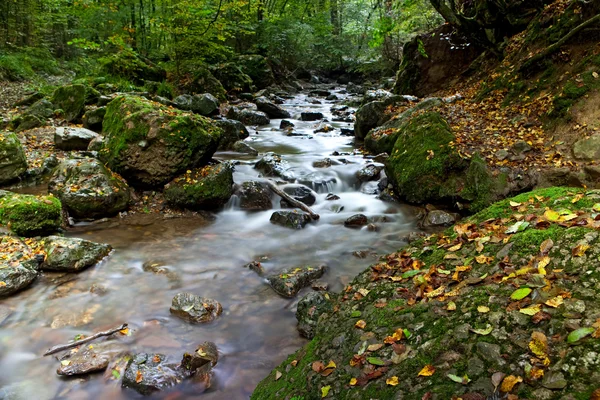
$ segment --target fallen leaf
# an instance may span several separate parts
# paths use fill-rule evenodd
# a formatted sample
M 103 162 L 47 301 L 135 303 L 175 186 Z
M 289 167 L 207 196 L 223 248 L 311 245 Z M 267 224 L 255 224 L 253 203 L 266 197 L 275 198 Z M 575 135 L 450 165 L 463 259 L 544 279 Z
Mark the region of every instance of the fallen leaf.
M 510 375 L 505 377 L 501 384 L 500 389 L 501 391 L 506 393 L 511 392 L 516 384 L 521 382 L 523 381 L 522 377 L 518 376 Z
M 466 374 L 464 377 L 462 377 L 452 374 L 447 374 L 447 377 L 453 381 L 457 383 L 463 384 L 463 385 L 467 384 L 471 381 Z
M 367 359 L 366 359 L 370 364 L 374 365 L 381 366 L 385 365 L 385 363 L 382 359 L 375 357 L 367 357 Z
M 370 351 L 376 351 L 383 347 L 383 344 L 379 344 L 381 343 L 377 344 L 373 344 L 368 346 L 367 350 Z
M 138 370 L 136 376 L 135 381 L 136 383 L 140 383 L 143 379 L 143 377 L 141 371 Z
M 478 312 L 483 313 L 488 313 L 490 310 L 490 308 L 486 306 L 478 306 L 477 308 Z
M 554 245 L 554 243 L 552 239 L 548 238 L 549 239 L 544 240 L 540 246 L 540 252 L 543 256 L 544 255 L 548 254 Z
M 485 329 L 471 329 L 471 331 L 477 334 L 485 336 L 486 335 L 490 334 L 493 330 L 493 326 L 489 324 L 488 323 Z
M 355 386 L 357 383 L 357 379 L 355 378 L 351 378 L 350 382 L 349 383 L 350 386 Z
M 557 296 L 555 297 L 550 299 L 545 302 L 544 304 L 551 307 L 556 308 L 563 304 L 564 300 L 562 296 Z
M 449 302 L 448 303 L 446 309 L 449 311 L 455 311 L 457 307 L 456 306 L 455 302 L 451 301 Z
M 523 287 L 523 288 L 518 289 L 511 294 L 510 298 L 513 300 L 521 300 L 528 296 L 532 291 L 532 289 L 527 287 Z
M 69 360 L 62 360 L 61 363 L 61 365 L 66 366 L 70 365 L 71 363 L 71 361 Z
M 529 222 L 524 221 L 520 221 L 518 222 L 517 222 L 506 230 L 505 233 L 507 234 L 511 234 L 520 232 L 525 230 L 530 226 Z
M 363 329 L 366 327 L 366 322 L 364 320 L 360 320 L 356 322 L 355 325 L 356 328 Z
M 496 391 L 498 387 L 501 383 L 506 375 L 505 373 L 501 372 L 497 372 L 492 375 L 492 383 L 494 387 L 494 391 Z
M 282 375 L 282 373 L 281 372 L 276 370 L 275 373 L 275 379 L 276 381 L 280 379 Z
M 399 380 L 397 376 L 392 376 L 386 380 L 386 384 L 392 386 L 397 386 L 399 382 Z
M 599 388 L 595 390 L 594 391 L 591 395 L 590 400 L 600 400 L 600 388 Z
M 537 313 L 541 311 L 541 305 L 537 304 L 524 308 L 520 309 L 519 312 L 524 314 L 526 315 L 533 316 L 537 314 Z
M 572 249 L 572 255 L 575 257 L 581 257 L 586 254 L 585 253 L 590 247 L 589 245 L 585 244 L 581 244 Z
M 321 397 L 324 398 L 327 396 L 331 388 L 329 385 L 322 388 L 321 389 Z
M 448 247 L 448 251 L 453 252 L 460 250 L 462 246 L 462 243 L 458 243 L 458 244 L 453 246 L 449 248 Z
M 312 370 L 318 373 L 319 373 L 325 369 L 323 362 L 319 361 L 314 361 L 312 365 Z
M 529 343 L 529 349 L 537 356 L 541 358 L 546 358 L 548 353 L 548 343 L 547 338 L 544 333 L 537 331 L 533 331 L 531 337 L 532 340 Z
M 429 364 L 422 368 L 422 369 L 418 374 L 418 376 L 426 376 L 424 377 L 432 376 L 435 372 L 435 367 L 433 367 L 433 366 Z
M 570 344 L 574 344 L 595 332 L 595 328 L 591 328 L 587 327 L 589 328 L 580 328 L 570 333 L 567 338 L 567 342 Z

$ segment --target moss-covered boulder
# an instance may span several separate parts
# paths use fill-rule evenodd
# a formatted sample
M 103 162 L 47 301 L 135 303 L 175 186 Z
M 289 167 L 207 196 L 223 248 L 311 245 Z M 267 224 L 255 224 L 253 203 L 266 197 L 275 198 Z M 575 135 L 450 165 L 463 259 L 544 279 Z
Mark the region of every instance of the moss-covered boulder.
M 102 125 L 104 117 L 106 113 L 106 107 L 99 107 L 94 109 L 89 110 L 84 114 L 82 119 L 84 128 L 89 129 L 96 132 L 102 132 Z
M 286 360 L 258 385 L 251 399 L 329 398 L 334 399 L 470 399 L 503 398 L 540 399 L 590 399 L 600 388 L 599 354 L 600 350 L 600 269 L 597 260 L 600 255 L 600 238 L 595 206 L 600 200 L 600 191 L 563 188 L 550 188 L 527 193 L 497 203 L 446 231 L 427 237 L 384 257 L 359 275 L 338 295 L 332 295 L 332 309 L 320 315 L 314 339 Z
M 39 264 L 32 249 L 20 239 L 16 237 L 8 235 L 2 235 L 0 238 L 0 298 L 10 295 L 23 289 L 30 285 L 34 281 L 38 274 L 38 268 Z
M 183 175 L 175 179 L 164 187 L 164 195 L 167 202 L 172 205 L 178 207 L 192 209 L 214 209 L 223 206 L 229 199 L 233 192 L 233 170 L 230 164 L 222 163 L 217 165 L 207 166 L 200 169 L 190 170 Z
M 215 120 L 215 124 L 223 130 L 223 136 L 220 142 L 218 150 L 231 150 L 234 144 L 239 141 L 245 139 L 250 135 L 244 124 L 239 121 L 231 119 L 224 118 L 216 121 Z
M 211 73 L 209 69 L 203 66 L 195 67 L 191 74 L 192 78 L 191 82 L 185 85 L 183 88 L 185 92 L 194 93 L 209 93 L 216 97 L 220 101 L 226 101 L 226 90 L 218 79 Z
M 385 123 L 393 117 L 392 113 L 386 111 L 389 106 L 397 102 L 407 102 L 406 98 L 399 96 L 393 96 L 383 100 L 370 102 L 363 105 L 355 112 L 355 124 L 354 129 L 355 137 L 360 140 L 364 140 L 370 130 Z
M 104 72 L 111 75 L 118 76 L 129 79 L 141 85 L 145 80 L 162 82 L 166 77 L 166 71 L 149 60 L 141 57 L 134 52 L 125 50 L 116 52 L 107 57 L 101 59 L 101 66 Z
M 251 92 L 255 89 L 252 78 L 243 72 L 239 66 L 235 63 L 226 63 L 217 66 L 213 71 L 214 76 L 219 80 L 227 91 L 240 93 Z
M 64 272 L 78 272 L 84 269 L 95 265 L 110 253 L 111 249 L 111 245 L 96 243 L 78 238 L 69 238 L 58 236 L 50 236 L 43 239 L 41 243 L 46 254 L 45 260 L 42 265 L 42 269 Z
M 435 203 L 460 200 L 471 204 L 471 210 L 476 211 L 490 204 L 496 196 L 496 183 L 487 169 L 486 162 L 476 155 L 469 160 L 462 157 L 452 145 L 455 137 L 448 124 L 437 112 L 427 112 L 411 118 L 398 128 L 398 136 L 390 156 L 386 162 L 386 173 L 399 197 L 411 203 Z
M 275 79 L 271 67 L 268 62 L 267 59 L 259 55 L 246 55 L 238 57 L 237 64 L 243 72 L 251 78 L 257 89 L 263 89 L 268 87 L 275 83 Z
M 0 224 L 4 225 L 19 236 L 36 236 L 55 232 L 60 228 L 62 220 L 62 209 L 60 201 L 55 197 L 51 195 L 47 196 L 22 195 L 6 191 L 0 191 Z
M 210 120 L 201 116 L 174 110 L 158 103 L 134 96 L 119 96 L 108 105 L 103 125 L 106 140 L 100 156 L 110 169 L 122 175 L 131 185 L 141 187 L 161 187 L 186 170 L 205 165 L 216 151 L 223 132 Z
M 20 177 L 27 169 L 27 163 L 24 151 L 20 142 L 16 135 L 13 133 L 5 131 L 0 131 L 0 185 L 6 184 Z
M 63 111 L 63 115 L 66 121 L 71 122 L 78 121 L 83 115 L 86 102 L 87 89 L 85 85 L 75 84 L 77 85 L 68 85 L 57 88 L 52 95 L 51 102 L 56 108 Z
M 68 159 L 62 162 L 56 169 L 48 184 L 49 191 L 59 198 L 69 214 L 76 218 L 95 218 L 115 215 L 119 212 L 127 210 L 130 200 L 130 190 L 126 182 L 119 176 L 113 173 L 96 159 L 86 158 L 84 159 Z

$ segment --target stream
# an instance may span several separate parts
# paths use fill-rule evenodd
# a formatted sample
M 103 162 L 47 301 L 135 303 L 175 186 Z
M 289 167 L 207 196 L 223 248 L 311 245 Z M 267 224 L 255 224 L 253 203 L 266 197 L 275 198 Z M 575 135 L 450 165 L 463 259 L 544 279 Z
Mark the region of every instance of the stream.
M 318 122 L 299 121 L 302 111 L 322 112 L 328 121 L 332 121 L 331 102 L 320 99 L 321 104 L 311 104 L 308 94 L 298 94 L 282 105 L 292 114 L 295 136 L 289 136 L 279 128 L 281 119 L 272 119 L 270 125 L 249 129 L 250 137 L 245 141 L 261 153 L 256 157 L 225 152 L 215 154 L 216 159 L 236 162 L 234 177 L 236 183 L 262 179 L 252 165 L 267 152 L 275 152 L 289 162 L 299 180 L 312 180 L 317 199 L 313 208 L 322 218 L 297 231 L 271 224 L 269 219 L 273 211 L 248 212 L 239 209 L 234 196 L 212 222 L 202 223 L 195 219 L 148 218 L 146 223 L 122 224 L 117 217 L 104 224 L 77 224 L 67 235 L 111 244 L 116 250 L 100 264 L 77 274 L 43 274 L 26 290 L 0 301 L 0 399 L 6 385 L 20 384 L 29 399 L 95 399 L 102 400 L 141 398 L 135 391 L 121 388 L 120 381 L 98 374 L 68 379 L 61 378 L 55 372 L 60 363 L 52 356 L 41 357 L 44 351 L 56 344 L 66 343 L 78 334 L 89 334 L 128 322 L 133 335 L 122 339 L 130 351 L 168 354 L 178 358 L 204 341 L 216 342 L 220 353 L 211 387 L 202 394 L 194 384 L 185 383 L 149 397 L 159 399 L 247 399 L 259 381 L 290 354 L 306 343 L 296 330 L 295 308 L 299 297 L 313 289 L 305 288 L 296 299 L 285 299 L 276 294 L 260 276 L 242 266 L 253 260 L 259 260 L 269 274 L 291 266 L 326 264 L 329 270 L 320 281 L 327 283 L 331 291 L 339 291 L 379 256 L 396 250 L 403 244 L 402 237 L 416 229 L 416 219 L 410 207 L 379 200 L 373 192 L 377 182 L 360 183 L 354 174 L 371 161 L 355 150 L 352 137 L 341 135 L 340 128 L 351 128 L 351 123 L 329 122 L 336 130 L 314 134 Z M 193 325 L 169 314 L 172 296 L 184 290 L 222 303 L 224 312 L 214 323 Z M 343 222 L 358 212 L 377 219 L 378 231 L 345 228 Z M 143 263 L 167 264 L 173 273 L 165 275 L 143 271 Z M 313 162 L 330 157 L 333 165 L 327 168 L 313 168 Z M 274 210 L 280 209 L 279 197 L 272 195 Z M 339 195 L 339 200 L 325 200 L 328 193 Z M 3 322 L 2 309 L 10 309 L 10 315 Z M 340 87 L 334 93 L 343 98 Z

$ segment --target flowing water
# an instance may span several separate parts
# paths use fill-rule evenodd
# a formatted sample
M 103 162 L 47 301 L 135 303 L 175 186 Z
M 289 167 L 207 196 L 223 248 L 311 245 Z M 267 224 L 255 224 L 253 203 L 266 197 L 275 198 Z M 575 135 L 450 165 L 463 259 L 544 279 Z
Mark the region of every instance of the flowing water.
M 404 234 L 415 229 L 415 218 L 410 208 L 378 200 L 372 192 L 374 181 L 360 185 L 354 174 L 369 161 L 355 150 L 351 137 L 341 135 L 339 129 L 351 124 L 330 122 L 336 129 L 327 133 L 312 133 L 318 123 L 298 121 L 301 111 L 320 111 L 331 122 L 330 101 L 312 105 L 307 96 L 300 93 L 283 105 L 291 114 L 297 136 L 288 136 L 279 128 L 280 120 L 273 120 L 269 126 L 252 129 L 248 143 L 262 153 L 274 151 L 289 162 L 300 181 L 312 181 L 318 199 L 313 208 L 322 218 L 297 232 L 269 223 L 272 211 L 246 212 L 237 208 L 235 198 L 208 224 L 195 219 L 148 218 L 145 222 L 124 224 L 117 217 L 104 224 L 80 225 L 69 231 L 68 235 L 111 244 L 115 249 L 111 256 L 97 266 L 76 274 L 44 274 L 27 290 L 0 301 L 0 398 L 8 392 L 3 386 L 20 382 L 27 399 L 118 399 L 141 398 L 135 391 L 121 388 L 119 382 L 99 374 L 65 380 L 54 373 L 59 363 L 53 356 L 41 357 L 42 352 L 54 345 L 67 342 L 79 333 L 88 334 L 129 322 L 133 335 L 119 339 L 129 351 L 168 354 L 177 358 L 203 341 L 213 341 L 219 346 L 220 357 L 210 389 L 203 393 L 196 385 L 184 384 L 153 396 L 162 399 L 247 399 L 258 382 L 290 354 L 307 342 L 296 331 L 295 308 L 298 299 L 285 299 L 274 293 L 262 278 L 241 266 L 253 260 L 260 260 L 268 273 L 290 266 L 326 263 L 329 270 L 321 280 L 338 292 L 357 274 L 382 255 L 400 248 Z M 173 296 L 183 290 L 220 301 L 225 311 L 214 323 L 193 326 L 169 314 L 169 307 Z M 215 159 L 236 160 L 235 182 L 260 179 L 260 173 L 252 167 L 259 158 L 232 153 L 217 153 Z M 379 218 L 378 231 L 345 228 L 342 221 L 357 213 Z M 173 273 L 163 275 L 144 271 L 142 265 L 148 262 L 165 263 Z M 331 158 L 335 164 L 328 168 L 312 168 L 313 161 Z M 341 199 L 333 201 L 324 200 L 329 192 L 337 194 Z M 279 209 L 279 199 L 273 196 L 273 207 Z M 3 322 L 3 314 L 8 309 L 11 315 Z M 362 250 L 364 259 L 352 254 Z

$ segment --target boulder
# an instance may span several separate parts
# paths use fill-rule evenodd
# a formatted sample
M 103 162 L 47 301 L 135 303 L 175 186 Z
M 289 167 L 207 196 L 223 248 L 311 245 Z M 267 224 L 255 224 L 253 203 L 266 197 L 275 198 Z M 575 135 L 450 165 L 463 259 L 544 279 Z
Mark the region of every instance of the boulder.
M 223 64 L 220 64 L 213 72 L 215 76 L 222 84 L 227 91 L 240 93 L 251 92 L 255 89 L 253 83 L 252 78 L 243 72 L 239 66 L 234 63 L 227 63 Z
M 294 181 L 296 178 L 294 174 L 290 169 L 292 168 L 287 161 L 283 160 L 281 156 L 271 152 L 264 154 L 264 156 L 255 164 L 254 168 L 260 171 L 266 176 L 275 176 L 290 181 Z
M 51 102 L 45 99 L 41 99 L 30 106 L 25 112 L 25 114 L 32 115 L 42 120 L 44 120 L 53 116 L 55 107 Z
M 279 225 L 284 227 L 298 230 L 303 228 L 311 221 L 311 217 L 305 212 L 294 209 L 295 210 L 289 211 L 277 211 L 272 214 L 270 220 L 271 224 Z
M 271 118 L 288 118 L 291 116 L 289 112 L 281 107 L 277 105 L 262 95 L 255 100 L 258 110 L 259 110 L 265 113 Z
M 386 102 L 380 101 L 376 101 L 374 102 L 368 103 L 360 107 L 355 114 L 355 125 L 354 129 L 356 138 L 360 140 L 364 139 L 370 130 L 384 123 L 393 116 L 385 112 L 388 105 Z
M 4 185 L 19 178 L 21 176 L 26 172 L 28 166 L 23 148 L 17 136 L 13 133 L 4 131 L 5 132 L 0 131 L 0 185 Z
M 97 243 L 78 238 L 71 238 L 56 236 L 49 236 L 42 240 L 43 247 L 46 257 L 41 267 L 46 270 L 65 272 L 78 272 L 84 269 L 95 265 L 108 255 L 112 249 L 110 245 Z
M 7 226 L 15 233 L 20 236 L 25 236 L 29 237 L 47 234 L 55 232 L 61 227 L 62 221 L 62 211 L 61 202 L 55 197 L 51 195 L 46 196 L 23 195 L 5 191 L 0 191 L 0 224 Z
M 220 303 L 214 300 L 205 298 L 189 293 L 179 293 L 173 298 L 170 310 L 171 313 L 187 321 L 194 323 L 201 323 L 213 321 L 222 313 L 222 307 Z
M 313 90 L 312 90 L 308 93 L 312 96 L 321 97 L 326 97 L 331 95 L 331 92 L 327 90 L 323 89 L 315 89 Z
M 355 175 L 359 182 L 366 182 L 375 180 L 379 179 L 381 171 L 384 168 L 373 164 L 370 164 L 357 171 Z
M 77 150 L 87 150 L 90 142 L 99 136 L 99 134 L 95 132 L 85 128 L 60 127 L 56 128 L 54 136 L 55 148 L 66 151 Z
M 52 176 L 48 185 L 48 190 L 60 199 L 67 211 L 75 218 L 95 218 L 115 215 L 119 212 L 127 210 L 130 200 L 130 189 L 124 180 L 106 168 L 100 161 L 90 158 L 82 159 L 67 159 L 61 163 Z
M 257 89 L 264 89 L 275 83 L 273 72 L 267 60 L 263 56 L 257 55 L 245 55 L 239 56 L 236 63 L 244 73 L 250 77 Z
M 119 96 L 108 105 L 103 127 L 106 138 L 105 145 L 99 156 L 112 170 L 122 175 L 131 185 L 148 188 L 160 187 L 188 169 L 205 165 L 215 153 L 223 131 L 210 120 L 202 116 L 177 111 L 139 97 L 131 96 Z
M 301 120 L 304 121 L 315 121 L 320 120 L 324 118 L 324 115 L 320 112 L 302 112 L 301 115 Z
M 298 302 L 296 314 L 297 324 L 297 328 L 301 336 L 310 339 L 314 338 L 318 321 L 321 314 L 332 311 L 333 309 L 329 295 L 324 292 L 311 292 L 306 295 Z
M 216 165 L 206 166 L 200 169 L 190 170 L 183 175 L 176 178 L 164 187 L 164 193 L 165 199 L 171 206 L 196 210 L 201 209 L 214 209 L 223 206 L 230 198 L 233 192 L 233 169 L 231 165 L 226 163 L 222 163 Z
M 287 298 L 292 298 L 303 288 L 311 285 L 312 282 L 323 276 L 326 270 L 326 265 L 321 265 L 316 267 L 308 266 L 295 267 L 286 269 L 280 273 L 271 275 L 267 277 L 267 280 L 276 293 Z
M 223 132 L 222 138 L 219 144 L 218 150 L 231 150 L 234 143 L 241 140 L 246 139 L 249 135 L 249 133 L 245 126 L 239 121 L 231 119 L 227 119 L 222 119 L 213 121 Z
M 280 126 L 279 128 L 283 130 L 295 127 L 295 125 L 291 122 L 287 120 L 283 120 L 280 122 Z
M 218 349 L 214 343 L 210 342 L 204 342 L 199 345 L 193 353 L 184 353 L 181 363 L 181 368 L 191 373 L 206 372 L 206 370 L 216 366 L 219 358 Z
M 226 91 L 220 81 L 211 73 L 209 69 L 203 66 L 198 66 L 192 72 L 192 78 L 191 82 L 182 88 L 189 94 L 198 93 L 209 93 L 216 97 L 220 101 L 226 101 Z
M 84 108 L 86 103 L 86 86 L 77 84 L 75 85 L 68 85 L 57 88 L 54 92 L 50 101 L 58 109 L 62 110 L 64 117 L 67 122 L 76 122 L 80 119 L 84 112 Z
M 140 56 L 135 51 L 124 49 L 126 50 L 114 52 L 102 59 L 102 70 L 111 75 L 123 77 L 133 81 L 141 85 L 146 81 L 151 81 L 162 82 L 166 77 L 166 71 L 149 60 Z
M 83 116 L 83 124 L 84 128 L 97 132 L 102 132 L 102 125 L 106 112 L 106 107 L 99 107 L 94 109 L 88 110 Z
M 101 151 L 105 144 L 105 139 L 104 137 L 99 135 L 99 136 L 93 139 L 90 142 L 88 146 L 87 151 L 92 152 L 97 152 Z
M 235 142 L 232 147 L 231 150 L 239 153 L 246 154 L 254 156 L 258 156 L 259 152 L 244 141 L 239 141 Z
M 10 295 L 27 287 L 34 281 L 38 274 L 38 263 L 33 252 L 24 242 L 13 236 L 3 235 L 0 239 L 1 248 L 0 249 L 0 283 L 0 298 Z
M 367 90 L 365 94 L 363 99 L 363 103 L 367 103 L 375 101 L 384 101 L 392 97 L 393 95 L 392 93 L 386 90 L 382 89 L 377 89 L 375 90 Z
M 11 121 L 10 125 L 16 132 L 20 132 L 36 128 L 41 127 L 46 125 L 46 120 L 30 114 L 24 114 L 20 116 Z
M 235 194 L 239 199 L 239 205 L 240 209 L 251 211 L 261 211 L 268 210 L 272 208 L 271 192 L 267 185 L 263 183 L 254 181 L 249 181 L 243 183 L 236 188 Z
M 57 370 L 57 374 L 63 376 L 70 376 L 85 375 L 96 372 L 104 371 L 108 366 L 111 360 L 111 356 L 116 352 L 124 350 L 119 346 L 119 350 L 111 351 L 102 351 L 103 348 L 108 348 L 107 344 L 111 342 L 104 342 L 100 344 L 95 344 L 92 346 L 83 346 L 80 350 L 75 353 L 70 354 L 65 358 L 61 359 L 61 363 Z
M 183 368 L 180 368 L 180 363 L 170 359 L 166 356 L 162 354 L 156 354 L 140 353 L 133 356 L 126 366 L 122 382 L 122 387 L 132 389 L 143 395 L 150 395 L 154 393 L 168 388 L 177 385 L 189 375 Z
M 594 135 L 590 137 L 576 141 L 573 147 L 573 154 L 575 158 L 581 160 L 585 161 L 600 160 L 600 135 Z
M 312 206 L 316 201 L 316 197 L 313 191 L 309 188 L 305 186 L 301 185 L 294 185 L 292 186 L 287 186 L 283 188 L 283 191 L 288 194 L 293 198 L 307 205 L 308 206 Z M 281 204 L 282 208 L 292 208 L 294 207 L 282 199 Z
M 234 106 L 230 108 L 227 114 L 227 118 L 233 119 L 241 122 L 246 125 L 258 126 L 262 125 L 266 125 L 270 123 L 270 120 L 266 113 L 261 111 L 257 111 L 251 108 L 242 108 Z
M 26 96 L 16 102 L 15 102 L 13 106 L 16 107 L 29 106 L 42 99 L 45 97 L 43 93 L 38 92 L 34 92 L 34 93 L 26 95 Z
M 423 226 L 428 227 L 437 227 L 450 226 L 460 219 L 460 215 L 456 213 L 449 213 L 445 211 L 441 210 L 430 210 L 423 221 Z
M 357 214 L 350 217 L 344 222 L 344 226 L 350 228 L 359 228 L 363 226 L 369 225 L 369 221 L 368 217 L 363 214 Z
M 216 97 L 209 93 L 202 94 L 198 94 L 192 95 L 186 94 L 176 97 L 173 101 L 177 107 L 183 110 L 190 111 L 204 116 L 208 116 L 218 112 L 219 106 L 219 102 Z

